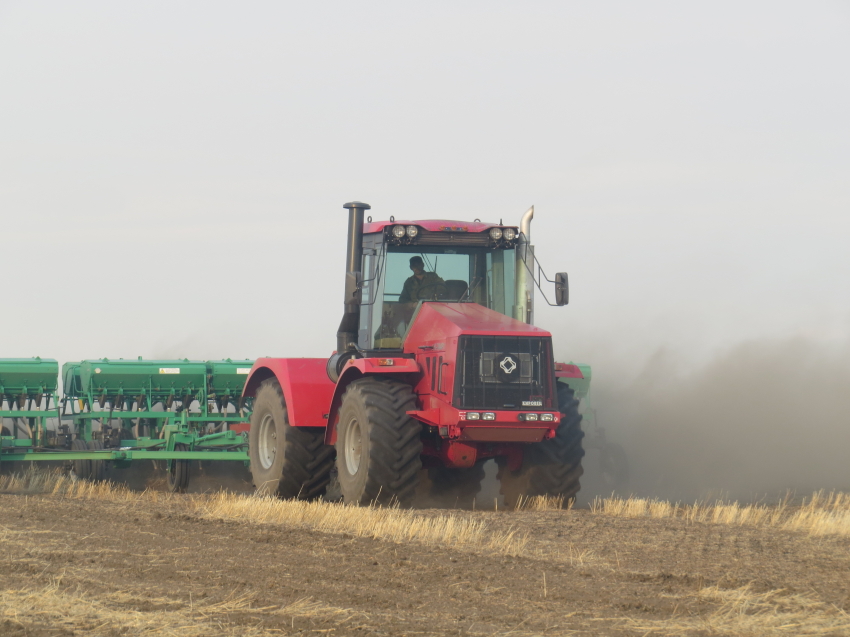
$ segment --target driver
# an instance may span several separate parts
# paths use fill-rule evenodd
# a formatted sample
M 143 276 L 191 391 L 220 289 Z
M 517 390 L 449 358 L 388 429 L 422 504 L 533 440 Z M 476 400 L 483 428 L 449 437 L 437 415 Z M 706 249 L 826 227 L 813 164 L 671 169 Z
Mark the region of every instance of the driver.
M 443 279 L 433 272 L 426 272 L 424 268 L 424 263 L 421 256 L 413 256 L 410 260 L 410 268 L 414 273 L 406 280 L 399 298 L 399 303 L 414 303 L 420 300 L 419 293 L 421 289 L 424 293 L 425 298 L 432 296 L 437 292 L 436 286 L 444 284 Z

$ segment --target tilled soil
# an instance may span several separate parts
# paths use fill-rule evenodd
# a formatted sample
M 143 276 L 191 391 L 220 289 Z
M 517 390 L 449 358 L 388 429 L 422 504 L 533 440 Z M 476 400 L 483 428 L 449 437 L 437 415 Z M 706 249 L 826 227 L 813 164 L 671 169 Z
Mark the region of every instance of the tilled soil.
M 319 634 L 394 635 L 563 635 L 721 634 L 709 621 L 720 603 L 698 595 L 705 588 L 737 589 L 748 584 L 753 592 L 784 589 L 786 595 L 799 593 L 840 613 L 850 611 L 850 537 L 809 537 L 795 532 L 667 520 L 613 518 L 583 510 L 539 512 L 450 512 L 484 519 L 493 533 L 513 529 L 530 535 L 525 551 L 519 556 L 495 555 L 447 546 L 391 542 L 275 525 L 205 519 L 194 513 L 192 496 L 174 497 L 162 502 L 118 502 L 67 499 L 46 495 L 0 495 L 0 590 L 4 599 L 0 619 L 0 636 L 163 634 L 188 635 Z M 423 511 L 422 515 L 441 515 L 447 512 Z

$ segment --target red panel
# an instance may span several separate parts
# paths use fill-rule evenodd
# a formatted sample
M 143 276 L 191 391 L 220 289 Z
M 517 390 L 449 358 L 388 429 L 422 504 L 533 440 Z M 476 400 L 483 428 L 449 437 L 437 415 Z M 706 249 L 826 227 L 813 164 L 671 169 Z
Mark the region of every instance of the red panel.
M 473 466 L 477 460 L 478 450 L 476 446 L 456 441 L 447 441 L 441 446 L 440 453 L 444 466 L 456 468 L 468 468 Z
M 555 363 L 555 376 L 559 378 L 584 378 L 584 377 L 580 369 L 577 365 L 561 363 Z
M 493 227 L 504 227 L 498 224 L 483 222 L 474 222 L 450 220 L 433 220 L 407 221 L 398 220 L 394 221 L 376 221 L 369 223 L 364 223 L 363 230 L 364 234 L 380 232 L 387 226 L 400 225 L 416 225 L 428 231 L 448 231 L 460 228 L 460 231 L 472 233 L 486 231 Z
M 343 369 L 342 375 L 347 369 L 352 367 L 360 370 L 362 374 L 405 373 L 419 373 L 421 370 L 419 365 L 414 359 L 406 358 L 362 358 L 350 360 Z
M 418 346 L 427 345 L 434 345 L 434 350 L 447 349 L 445 341 L 446 337 L 457 337 L 461 335 L 484 335 L 537 336 L 541 337 L 552 336 L 549 332 L 535 326 L 527 324 L 475 303 L 449 303 L 429 302 L 422 304 L 414 320 L 410 331 L 405 338 L 405 351 L 420 354 L 424 353 Z
M 468 410 L 461 411 L 447 404 L 436 401 L 430 396 L 425 396 L 423 400 L 423 409 L 406 412 L 421 421 L 433 426 L 453 426 L 458 425 L 464 429 L 480 427 L 548 427 L 557 427 L 562 415 L 557 411 L 548 411 L 543 410 L 531 411 L 492 411 L 495 415 L 495 420 L 466 420 L 466 414 Z M 527 413 L 545 413 L 553 414 L 553 421 L 528 421 L 520 420 L 520 417 Z M 478 414 L 489 410 L 478 410 Z M 430 403 L 430 407 L 424 403 Z
M 475 461 L 502 456 L 507 460 L 508 470 L 517 471 L 521 468 L 523 461 L 523 443 L 487 443 L 479 442 L 467 443 L 456 441 L 443 441 L 437 446 L 430 440 L 426 438 L 423 442 L 423 466 L 427 468 L 433 466 L 445 466 L 450 457 L 454 456 L 460 452 L 461 460 L 468 462 L 470 454 L 463 454 L 464 449 L 469 450 L 474 449 L 476 456 Z M 449 453 L 445 447 L 460 445 Z M 468 455 L 465 460 L 462 455 Z
M 263 358 L 256 360 L 245 386 L 244 395 L 253 397 L 260 382 L 271 376 L 276 377 L 282 388 L 286 402 L 290 424 L 294 426 L 324 427 L 328 424 L 325 417 L 330 407 L 335 385 L 329 379 L 326 372 L 327 359 L 309 358 Z
M 507 335 L 549 337 L 549 332 L 513 319 L 474 303 L 450 303 L 428 302 L 421 305 L 403 345 L 406 352 L 415 354 L 423 371 L 422 379 L 414 388 L 421 401 L 420 409 L 408 413 L 428 425 L 448 428 L 448 438 L 474 441 L 537 442 L 560 420 L 560 414 L 552 412 L 555 419 L 550 425 L 520 421 L 519 415 L 526 412 L 495 411 L 495 421 L 465 421 L 466 410 L 461 412 L 449 403 L 453 391 L 458 339 L 461 335 Z M 432 391 L 431 385 L 433 375 L 438 377 L 442 362 L 442 395 L 438 381 Z M 527 412 L 540 413 L 548 410 L 538 409 Z M 470 410 L 481 412 L 490 410 Z
M 462 430 L 462 434 L 459 440 L 466 441 L 489 442 L 520 442 L 529 443 L 540 442 L 546 435 L 549 430 L 548 428 L 534 427 L 477 427 L 467 427 Z

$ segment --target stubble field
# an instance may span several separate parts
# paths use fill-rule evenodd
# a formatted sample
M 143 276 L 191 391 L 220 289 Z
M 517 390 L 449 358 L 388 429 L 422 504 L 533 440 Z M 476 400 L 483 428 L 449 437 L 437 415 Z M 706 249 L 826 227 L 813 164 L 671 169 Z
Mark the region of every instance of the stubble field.
M 23 477 L 0 476 L 0 634 L 13 636 L 70 635 L 307 635 L 850 635 L 850 501 L 840 495 L 776 507 L 681 507 L 637 500 L 600 500 L 591 508 L 560 510 L 554 502 L 533 502 L 523 511 L 400 510 L 345 507 L 339 504 L 286 502 L 231 494 L 172 495 L 156 491 L 134 492 L 122 486 L 92 485 L 45 474 Z

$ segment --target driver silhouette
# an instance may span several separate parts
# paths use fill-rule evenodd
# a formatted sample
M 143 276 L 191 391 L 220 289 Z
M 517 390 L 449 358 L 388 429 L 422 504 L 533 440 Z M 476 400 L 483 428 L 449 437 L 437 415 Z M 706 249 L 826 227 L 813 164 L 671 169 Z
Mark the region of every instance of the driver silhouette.
M 433 272 L 429 272 L 425 271 L 422 257 L 417 255 L 410 259 L 410 268 L 414 273 L 406 280 L 399 298 L 399 303 L 414 303 L 422 299 L 426 299 L 435 296 L 439 287 L 444 285 L 443 279 Z

